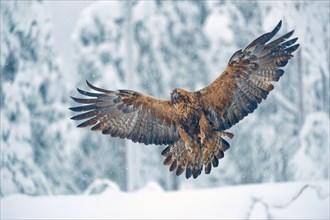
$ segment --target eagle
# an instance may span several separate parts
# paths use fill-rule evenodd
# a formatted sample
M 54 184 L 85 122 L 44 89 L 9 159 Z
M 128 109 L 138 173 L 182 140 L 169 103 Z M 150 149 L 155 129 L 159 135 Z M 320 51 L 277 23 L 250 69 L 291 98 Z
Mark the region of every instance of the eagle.
M 223 72 L 212 82 L 204 88 L 192 92 L 177 88 L 170 93 L 170 100 L 161 99 L 130 90 L 106 90 L 95 86 L 86 81 L 88 87 L 95 91 L 89 92 L 77 88 L 78 92 L 86 97 L 84 98 L 70 97 L 76 102 L 83 105 L 69 108 L 70 110 L 81 113 L 72 117 L 73 120 L 84 120 L 76 127 L 84 127 L 91 126 L 92 131 L 100 131 L 104 134 L 145 144 L 164 145 L 167 147 L 160 153 L 165 157 L 164 164 L 168 166 L 170 171 L 175 171 L 177 177 L 185 172 L 186 178 L 197 178 L 204 170 L 206 175 L 211 172 L 212 167 L 217 167 L 220 159 L 224 158 L 224 152 L 231 147 L 226 138 L 233 138 L 233 134 L 226 131 L 256 109 L 274 88 L 272 82 L 277 82 L 284 73 L 282 67 L 286 66 L 289 60 L 293 57 L 292 53 L 297 50 L 300 44 L 295 44 L 298 38 L 288 39 L 293 35 L 293 30 L 274 40 L 270 41 L 281 28 L 282 20 L 272 31 L 264 34 L 254 40 L 243 50 L 239 50 L 233 54 Z

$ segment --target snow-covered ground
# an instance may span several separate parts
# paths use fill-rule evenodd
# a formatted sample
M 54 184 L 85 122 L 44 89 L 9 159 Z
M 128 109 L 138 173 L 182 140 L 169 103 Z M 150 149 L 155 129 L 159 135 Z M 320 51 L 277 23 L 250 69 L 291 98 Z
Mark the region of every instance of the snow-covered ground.
M 102 192 L 101 194 L 68 196 L 46 196 L 32 197 L 24 195 L 11 195 L 1 199 L 1 219 L 46 219 L 50 218 L 57 219 L 113 219 L 129 218 L 150 219 L 169 219 L 173 218 L 204 219 L 315 219 L 329 219 L 329 181 L 279 183 L 237 186 L 189 191 L 182 190 L 177 192 L 165 192 L 155 183 L 148 184 L 144 189 L 136 192 L 127 193 L 120 191 L 118 187 L 110 183 L 100 181 L 91 186 L 92 188 L 98 185 Z M 90 188 L 87 193 L 99 193 Z

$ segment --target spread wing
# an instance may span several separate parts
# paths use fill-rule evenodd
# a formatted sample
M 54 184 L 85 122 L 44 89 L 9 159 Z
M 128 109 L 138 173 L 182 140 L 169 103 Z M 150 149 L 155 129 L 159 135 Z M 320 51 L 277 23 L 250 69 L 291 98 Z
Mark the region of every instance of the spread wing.
M 87 85 L 92 89 L 99 92 L 95 93 L 88 92 L 78 89 L 78 92 L 91 98 L 80 98 L 70 97 L 75 101 L 84 105 L 70 108 L 70 110 L 77 112 L 85 112 L 70 118 L 74 120 L 86 120 L 77 126 L 78 127 L 94 126 L 90 130 L 100 130 L 104 134 L 109 134 L 113 137 L 127 138 L 132 140 L 134 142 L 138 142 L 146 144 L 171 144 L 179 140 L 179 135 L 177 129 L 177 124 L 176 115 L 170 106 L 169 101 L 154 98 L 134 91 L 126 90 L 111 91 L 98 88 L 87 82 Z
M 228 129 L 246 116 L 254 111 L 262 100 L 266 98 L 269 93 L 274 88 L 271 81 L 278 81 L 284 72 L 281 68 L 287 64 L 293 53 L 299 46 L 299 44 L 294 44 L 298 38 L 287 40 L 293 33 L 292 31 L 275 40 L 268 42 L 279 30 L 281 26 L 281 20 L 274 30 L 259 37 L 247 46 L 244 50 L 240 50 L 233 54 L 229 62 L 227 67 L 219 77 L 208 86 L 196 92 L 200 97 L 200 103 L 209 122 L 213 125 L 216 130 L 223 130 Z

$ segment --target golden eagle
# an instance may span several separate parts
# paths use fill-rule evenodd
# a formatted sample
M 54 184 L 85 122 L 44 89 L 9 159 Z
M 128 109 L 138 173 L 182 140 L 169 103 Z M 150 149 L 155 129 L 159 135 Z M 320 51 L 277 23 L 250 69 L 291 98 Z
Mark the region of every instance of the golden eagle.
M 223 137 L 233 138 L 233 134 L 225 131 L 251 113 L 252 113 L 274 88 L 271 82 L 278 81 L 284 72 L 282 68 L 287 64 L 293 53 L 299 46 L 296 42 L 298 38 L 289 39 L 294 31 L 289 32 L 275 40 L 269 42 L 280 29 L 282 21 L 280 21 L 273 31 L 263 34 L 252 42 L 243 50 L 239 50 L 232 55 L 225 70 L 211 83 L 201 90 L 191 92 L 181 89 L 174 89 L 171 93 L 170 100 L 165 100 L 145 95 L 136 91 L 126 90 L 119 90 L 115 91 L 98 88 L 87 82 L 88 87 L 97 92 L 89 92 L 78 89 L 78 92 L 91 98 L 78 98 L 72 97 L 73 100 L 84 105 L 70 108 L 71 111 L 84 112 L 71 118 L 75 120 L 85 120 L 76 127 L 94 126 L 90 130 L 96 130 L 113 137 L 126 138 L 138 143 L 161 145 L 168 145 L 161 154 L 165 157 L 164 164 L 170 166 L 170 171 L 176 170 L 176 175 L 180 175 L 185 171 L 186 178 L 197 178 L 204 168 L 206 174 L 210 173 L 212 167 L 218 167 L 218 160 L 224 157 L 224 152 L 231 146 Z

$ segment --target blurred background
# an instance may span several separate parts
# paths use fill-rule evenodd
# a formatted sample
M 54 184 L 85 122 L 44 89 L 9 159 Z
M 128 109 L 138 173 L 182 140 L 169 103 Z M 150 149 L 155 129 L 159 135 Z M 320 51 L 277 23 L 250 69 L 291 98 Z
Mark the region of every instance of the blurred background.
M 151 181 L 156 182 L 166 190 L 192 189 L 241 184 L 303 180 L 327 180 L 329 176 L 329 73 L 330 66 L 329 35 L 329 1 L 162 1 L 158 0 L 140 1 L 1 1 L 1 183 L 1 197 L 15 193 L 34 195 L 55 194 L 81 194 L 96 180 L 105 179 L 116 183 L 124 191 L 136 191 Z M 213 80 L 226 66 L 229 59 L 234 52 L 244 47 L 258 36 L 273 29 L 282 18 L 283 24 L 278 36 L 295 29 L 294 37 L 299 37 L 300 47 L 285 69 L 285 74 L 275 86 L 274 90 L 255 112 L 230 130 L 236 136 L 230 141 L 231 147 L 217 168 L 212 170 L 210 175 L 202 175 L 196 180 L 177 177 L 162 165 L 163 157 L 159 154 L 165 146 L 147 146 L 109 137 L 89 130 L 76 128 L 76 122 L 69 119 L 74 114 L 67 109 L 76 104 L 68 97 L 77 95 L 76 87 L 86 89 L 85 79 L 106 90 L 129 89 L 168 99 L 171 89 L 178 87 L 188 90 L 200 89 Z

